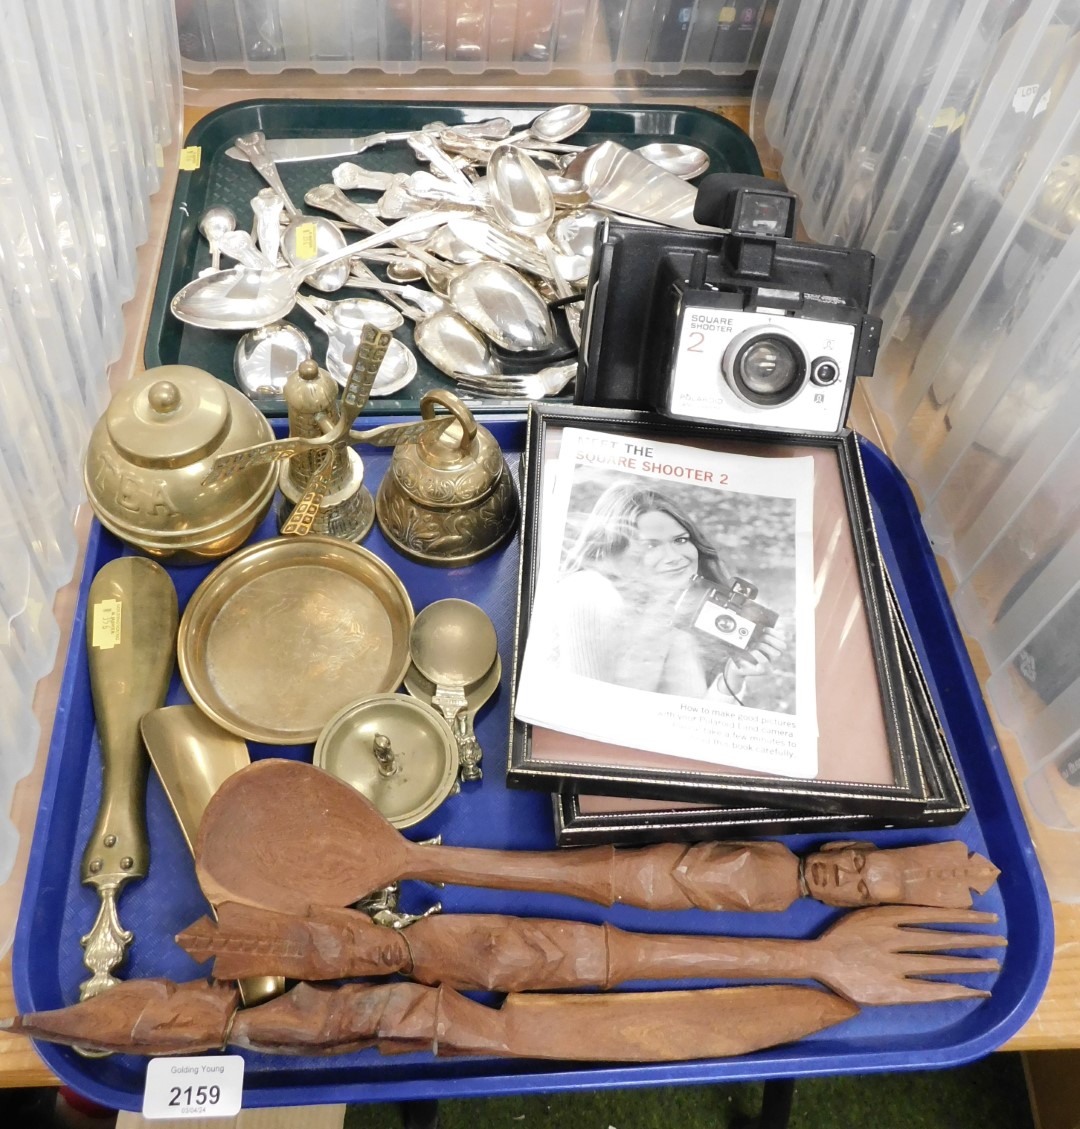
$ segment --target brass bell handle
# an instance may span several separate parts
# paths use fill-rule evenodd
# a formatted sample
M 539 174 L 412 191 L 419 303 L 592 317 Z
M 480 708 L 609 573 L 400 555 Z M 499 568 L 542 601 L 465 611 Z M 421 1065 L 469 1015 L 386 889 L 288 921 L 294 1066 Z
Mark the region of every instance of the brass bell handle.
M 435 405 L 439 404 L 446 408 L 462 426 L 461 452 L 469 452 L 477 434 L 477 425 L 472 414 L 466 405 L 451 391 L 444 389 L 433 389 L 423 395 L 420 402 L 420 414 L 423 419 L 428 420 L 435 418 Z

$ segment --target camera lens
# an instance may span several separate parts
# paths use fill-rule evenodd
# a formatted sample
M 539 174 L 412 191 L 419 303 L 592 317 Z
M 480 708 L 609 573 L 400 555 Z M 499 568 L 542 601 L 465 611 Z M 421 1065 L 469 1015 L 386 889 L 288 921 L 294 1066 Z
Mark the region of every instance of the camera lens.
M 736 622 L 734 618 L 726 614 L 721 614 L 715 618 L 715 626 L 718 631 L 725 634 L 729 634 L 733 633 L 736 627 Z
M 830 357 L 820 357 L 812 362 L 810 372 L 811 379 L 815 384 L 823 387 L 832 385 L 839 379 L 840 373 L 839 365 Z
M 723 362 L 724 375 L 734 392 L 748 403 L 762 407 L 772 407 L 786 403 L 795 397 L 804 385 L 807 374 L 807 360 L 797 341 L 783 333 L 766 330 L 756 329 L 739 335 L 729 346 Z

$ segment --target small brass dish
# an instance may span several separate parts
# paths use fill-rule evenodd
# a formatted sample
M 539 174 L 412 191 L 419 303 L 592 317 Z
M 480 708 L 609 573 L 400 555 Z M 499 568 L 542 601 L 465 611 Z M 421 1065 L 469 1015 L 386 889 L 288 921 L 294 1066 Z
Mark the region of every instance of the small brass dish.
M 399 829 L 413 826 L 434 812 L 455 788 L 458 770 L 457 744 L 448 724 L 434 708 L 414 698 L 399 694 L 384 694 L 363 699 L 345 707 L 328 722 L 315 744 L 314 763 L 352 786 L 368 798 L 391 824 Z
M 410 663 L 409 640 L 414 616 L 411 601 L 399 578 L 374 553 L 340 539 L 310 535 L 302 538 L 274 538 L 245 548 L 214 569 L 193 594 L 181 620 L 178 638 L 178 664 L 183 681 L 195 703 L 224 729 L 251 740 L 278 745 L 313 743 L 329 719 L 346 705 L 366 696 L 391 692 L 399 686 Z

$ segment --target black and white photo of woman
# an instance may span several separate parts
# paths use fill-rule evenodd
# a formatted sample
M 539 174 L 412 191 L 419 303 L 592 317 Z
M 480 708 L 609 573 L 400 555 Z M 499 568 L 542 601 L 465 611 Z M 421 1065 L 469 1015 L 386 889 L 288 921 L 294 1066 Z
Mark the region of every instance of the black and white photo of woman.
M 574 480 L 553 609 L 551 659 L 562 671 L 636 690 L 714 700 L 793 714 L 795 695 L 794 649 L 790 646 L 794 607 L 794 503 L 789 499 L 721 491 L 685 483 L 665 482 L 656 485 L 621 471 L 604 469 Z M 730 593 L 734 576 L 748 580 L 759 589 L 758 600 L 781 614 L 776 626 L 759 626 L 750 645 L 741 647 L 693 626 L 693 610 L 707 592 Z

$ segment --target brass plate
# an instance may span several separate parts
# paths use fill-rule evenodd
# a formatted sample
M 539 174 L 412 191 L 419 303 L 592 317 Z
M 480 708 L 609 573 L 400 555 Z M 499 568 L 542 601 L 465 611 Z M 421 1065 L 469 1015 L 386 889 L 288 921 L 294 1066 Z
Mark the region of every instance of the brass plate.
M 329 719 L 347 704 L 363 697 L 397 689 L 410 662 L 409 639 L 414 616 L 411 601 L 399 578 L 376 555 L 350 542 L 321 536 L 270 539 L 242 550 L 217 567 L 194 592 L 181 619 L 178 640 L 178 667 L 193 701 L 222 727 L 247 739 L 277 745 L 313 743 Z
M 398 828 L 411 827 L 435 811 L 452 791 L 458 778 L 458 746 L 448 723 L 431 706 L 407 695 L 382 694 L 351 704 L 330 719 L 315 745 L 314 763 L 349 784 L 366 796 L 392 825 Z M 372 748 L 376 733 L 389 738 L 394 758 L 394 773 L 383 777 Z

